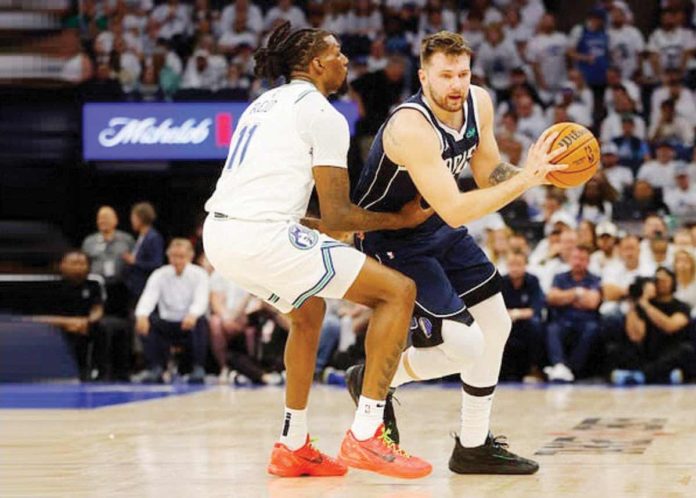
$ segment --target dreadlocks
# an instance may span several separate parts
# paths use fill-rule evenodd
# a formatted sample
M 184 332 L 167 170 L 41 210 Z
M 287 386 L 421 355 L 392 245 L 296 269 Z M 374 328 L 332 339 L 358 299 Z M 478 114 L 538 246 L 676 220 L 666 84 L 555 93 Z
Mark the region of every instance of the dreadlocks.
M 282 75 L 288 82 L 293 71 L 306 71 L 311 59 L 328 47 L 324 38 L 332 34 L 324 30 L 316 29 L 301 29 L 291 32 L 291 26 L 289 22 L 285 21 L 273 30 L 269 38 L 267 47 L 258 49 L 254 54 L 256 76 L 274 81 Z

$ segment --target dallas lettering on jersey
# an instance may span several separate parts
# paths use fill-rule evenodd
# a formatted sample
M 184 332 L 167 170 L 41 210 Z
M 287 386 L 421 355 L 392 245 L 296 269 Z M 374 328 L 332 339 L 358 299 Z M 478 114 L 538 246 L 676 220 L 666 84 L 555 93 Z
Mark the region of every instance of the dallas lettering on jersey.
M 454 176 L 458 176 L 464 168 L 468 166 L 473 155 L 476 149 L 476 145 L 467 150 L 466 152 L 453 157 L 446 158 L 445 161 L 446 165 L 451 172 Z
M 125 117 L 114 117 L 108 122 L 109 127 L 100 131 L 98 138 L 100 145 L 107 147 L 113 147 L 123 144 L 199 144 L 205 141 L 209 136 L 212 119 L 203 119 L 197 125 L 195 119 L 188 119 L 179 126 L 173 126 L 174 119 L 166 119 L 157 125 L 157 118 L 136 119 Z

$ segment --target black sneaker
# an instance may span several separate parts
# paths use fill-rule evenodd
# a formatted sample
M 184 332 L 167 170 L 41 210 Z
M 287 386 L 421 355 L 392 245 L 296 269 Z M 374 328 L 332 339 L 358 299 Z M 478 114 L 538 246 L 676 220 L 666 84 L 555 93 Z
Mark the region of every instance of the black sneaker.
M 460 474 L 532 474 L 538 471 L 539 465 L 534 461 L 520 457 L 508 451 L 508 445 L 505 436 L 494 437 L 489 433 L 485 443 L 480 446 L 472 448 L 466 448 L 461 445 L 459 437 L 455 436 L 455 446 L 449 462 L 449 469 L 453 472 Z
M 355 404 L 357 405 L 361 394 L 365 368 L 365 364 L 358 364 L 348 368 L 345 375 L 345 380 L 348 391 Z M 393 406 L 393 401 L 395 388 L 390 388 L 387 395 L 383 418 L 385 429 L 388 433 L 390 439 L 399 445 L 399 434 Z

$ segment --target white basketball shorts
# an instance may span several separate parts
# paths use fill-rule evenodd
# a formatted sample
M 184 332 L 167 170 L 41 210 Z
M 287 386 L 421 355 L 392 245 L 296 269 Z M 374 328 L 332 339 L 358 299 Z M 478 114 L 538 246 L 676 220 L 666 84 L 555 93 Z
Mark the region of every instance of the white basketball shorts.
M 245 221 L 228 218 L 218 218 L 209 213 L 204 225 L 203 242 L 206 255 L 213 267 L 225 277 L 272 305 L 284 314 L 298 308 L 312 296 L 341 299 L 356 279 L 367 258 L 364 254 L 319 232 L 293 222 L 267 222 Z

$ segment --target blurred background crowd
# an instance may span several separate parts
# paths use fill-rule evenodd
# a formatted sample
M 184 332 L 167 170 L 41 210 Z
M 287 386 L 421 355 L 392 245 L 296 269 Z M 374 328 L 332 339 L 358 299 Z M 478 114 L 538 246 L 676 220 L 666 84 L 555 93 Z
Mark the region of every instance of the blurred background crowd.
M 687 0 L 621 1 L 461 0 L 331 0 L 327 1 L 257 0 L 95 0 L 36 2 L 32 11 L 14 12 L 12 2 L 0 7 L 0 28 L 14 41 L 18 32 L 27 34 L 14 53 L 1 55 L 0 88 L 8 105 L 1 110 L 0 235 L 0 310 L 13 316 L 0 323 L 2 330 L 17 330 L 16 316 L 32 317 L 34 327 L 58 328 L 83 380 L 162 382 L 184 371 L 191 382 L 204 382 L 206 373 L 237 384 L 282 384 L 282 352 L 288 324 L 283 316 L 214 273 L 207 263 L 199 240 L 203 201 L 210 194 L 222 161 L 132 164 L 85 162 L 80 156 L 80 108 L 86 102 L 211 102 L 250 101 L 274 83 L 253 78 L 253 53 L 280 20 L 336 32 L 350 61 L 348 93 L 335 98 L 358 105 L 349 158 L 351 178 L 358 174 L 375 133 L 393 107 L 419 89 L 417 76 L 419 41 L 426 35 L 443 29 L 461 32 L 474 49 L 472 83 L 488 88 L 496 107 L 496 137 L 504 160 L 522 165 L 527 148 L 551 124 L 573 120 L 590 128 L 601 141 L 601 169 L 585 186 L 573 189 L 537 188 L 499 212 L 468 227 L 504 276 L 504 294 L 514 326 L 503 361 L 502 380 L 537 382 L 609 381 L 615 384 L 680 383 L 692 380 L 696 371 L 694 320 L 696 313 L 696 65 L 695 2 Z M 317 380 L 341 382 L 341 371 L 361 359 L 369 310 L 342 301 L 329 304 L 317 362 Z M 476 187 L 467 170 L 458 181 L 462 190 Z

